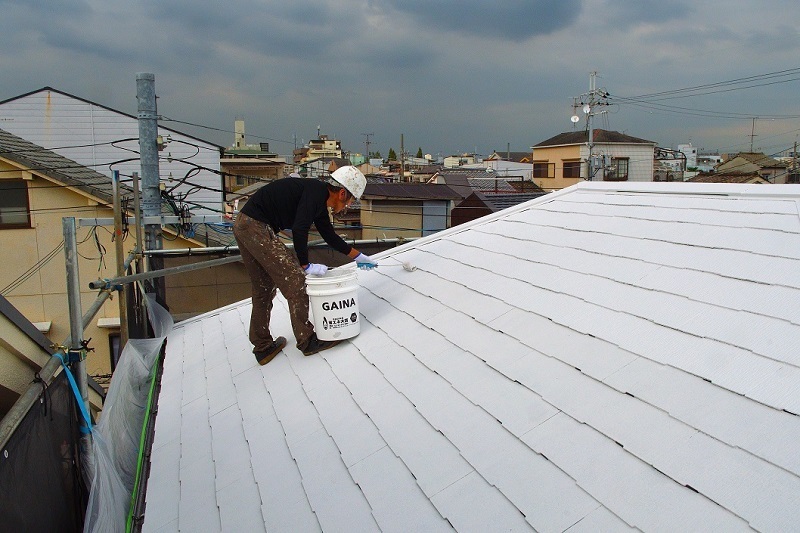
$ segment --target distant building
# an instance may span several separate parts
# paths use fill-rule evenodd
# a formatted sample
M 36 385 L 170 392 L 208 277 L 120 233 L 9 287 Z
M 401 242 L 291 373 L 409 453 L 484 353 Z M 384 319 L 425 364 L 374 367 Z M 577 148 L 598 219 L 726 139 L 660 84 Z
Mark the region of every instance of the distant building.
M 545 192 L 525 193 L 497 194 L 485 193 L 476 191 L 456 205 L 451 213 L 451 226 L 455 226 L 499 211 L 525 202 L 546 194 Z
M 595 129 L 593 135 L 592 157 L 595 165 L 589 165 L 589 136 L 586 130 L 562 133 L 533 146 L 533 176 L 536 184 L 546 190 L 561 189 L 584 180 L 611 181 L 653 181 L 655 142 L 633 137 L 620 132 Z
M 301 164 L 311 160 L 320 159 L 339 159 L 343 158 L 343 154 L 340 141 L 334 139 L 330 139 L 327 135 L 321 134 L 318 139 L 311 140 L 307 145 L 302 148 L 294 150 L 294 164 Z
M 690 143 L 686 144 L 679 144 L 677 148 L 679 152 L 683 153 L 686 158 L 686 168 L 696 168 L 698 164 L 698 152 L 697 148 Z
M 271 152 L 268 143 L 264 142 L 254 145 L 245 143 L 245 121 L 238 118 L 235 122 L 235 133 L 234 144 L 230 147 L 225 149 L 220 160 L 220 168 L 222 172 L 227 202 L 229 194 L 258 182 L 269 181 L 281 178 L 288 174 L 290 168 L 286 163 L 286 158 Z
M 520 163 L 525 163 L 532 164 L 532 151 L 511 151 L 499 152 L 495 150 L 491 155 L 484 159 L 484 161 L 504 161 Z
M 443 164 L 445 168 L 452 168 L 460 166 L 473 164 L 479 161 L 476 154 L 463 154 L 459 155 L 453 155 L 445 157 Z
M 362 239 L 396 238 L 413 238 L 427 236 L 449 227 L 450 214 L 455 202 L 463 197 L 446 185 L 437 185 L 414 183 L 368 183 L 361 201 L 361 209 Z
M 789 182 L 789 166 L 784 162 L 775 159 L 762 153 L 744 152 L 740 152 L 716 166 L 715 172 L 757 173 L 766 181 L 772 183 L 785 183 Z

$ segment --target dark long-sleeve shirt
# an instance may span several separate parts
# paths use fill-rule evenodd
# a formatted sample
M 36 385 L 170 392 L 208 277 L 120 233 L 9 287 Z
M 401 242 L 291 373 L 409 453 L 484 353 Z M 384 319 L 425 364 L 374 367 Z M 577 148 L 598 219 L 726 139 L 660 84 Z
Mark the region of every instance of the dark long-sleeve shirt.
M 282 230 L 291 229 L 295 252 L 301 265 L 308 264 L 308 235 L 312 223 L 324 240 L 334 249 L 344 254 L 349 254 L 352 249 L 335 231 L 330 220 L 326 203 L 328 196 L 327 184 L 316 179 L 288 177 L 271 182 L 257 190 L 241 209 L 241 213 L 271 226 L 276 233 Z

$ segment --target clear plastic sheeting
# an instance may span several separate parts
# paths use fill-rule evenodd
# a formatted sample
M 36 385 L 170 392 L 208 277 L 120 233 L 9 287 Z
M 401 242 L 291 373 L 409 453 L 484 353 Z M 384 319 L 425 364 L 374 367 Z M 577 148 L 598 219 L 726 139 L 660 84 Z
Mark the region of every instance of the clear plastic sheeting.
M 84 532 L 101 532 L 124 531 L 137 471 L 137 464 L 143 423 L 146 417 L 147 402 L 153 368 L 157 361 L 165 338 L 173 328 L 174 322 L 169 313 L 148 295 L 147 302 L 149 319 L 155 335 L 153 339 L 130 339 L 123 350 L 113 376 L 101 416 L 93 431 L 94 474 L 84 524 Z

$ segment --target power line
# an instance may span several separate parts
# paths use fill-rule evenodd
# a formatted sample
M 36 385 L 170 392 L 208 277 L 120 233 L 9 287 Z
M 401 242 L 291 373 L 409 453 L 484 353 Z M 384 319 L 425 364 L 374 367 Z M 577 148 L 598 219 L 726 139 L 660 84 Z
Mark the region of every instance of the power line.
M 740 90 L 763 86 L 785 83 L 800 80 L 800 77 L 796 77 L 775 81 L 753 84 L 753 82 L 778 78 L 783 78 L 789 76 L 800 76 L 800 67 L 795 68 L 719 82 L 710 83 L 696 86 L 639 95 L 625 98 L 628 100 L 646 100 L 650 101 L 675 98 L 680 98 Z M 716 90 L 721 87 L 730 87 L 735 86 L 731 88 Z M 738 87 L 735 85 L 743 85 Z
M 225 133 L 236 134 L 235 130 L 228 130 L 220 128 L 174 119 L 169 118 L 164 116 L 160 116 L 159 119 L 165 122 L 172 122 L 191 126 Z M 281 139 L 276 139 L 248 133 L 248 137 L 254 137 L 260 139 L 294 145 L 294 141 L 289 141 Z

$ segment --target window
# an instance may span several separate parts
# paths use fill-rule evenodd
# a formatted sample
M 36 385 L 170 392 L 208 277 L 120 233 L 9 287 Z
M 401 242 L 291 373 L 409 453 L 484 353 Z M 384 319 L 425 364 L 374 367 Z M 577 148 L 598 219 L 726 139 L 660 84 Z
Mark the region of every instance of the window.
M 563 178 L 581 178 L 581 161 L 576 160 L 574 161 L 563 161 Z
M 110 333 L 108 337 L 109 343 L 110 362 L 112 373 L 118 364 L 121 353 L 120 346 L 120 333 Z
M 533 178 L 555 178 L 555 163 L 539 162 L 534 162 L 533 167 Z
M 30 228 L 30 215 L 26 181 L 14 179 L 15 180 L 0 180 L 0 228 L 6 229 L 19 228 Z
M 629 158 L 612 158 L 610 167 L 605 169 L 604 178 L 605 181 L 624 181 L 628 180 Z

